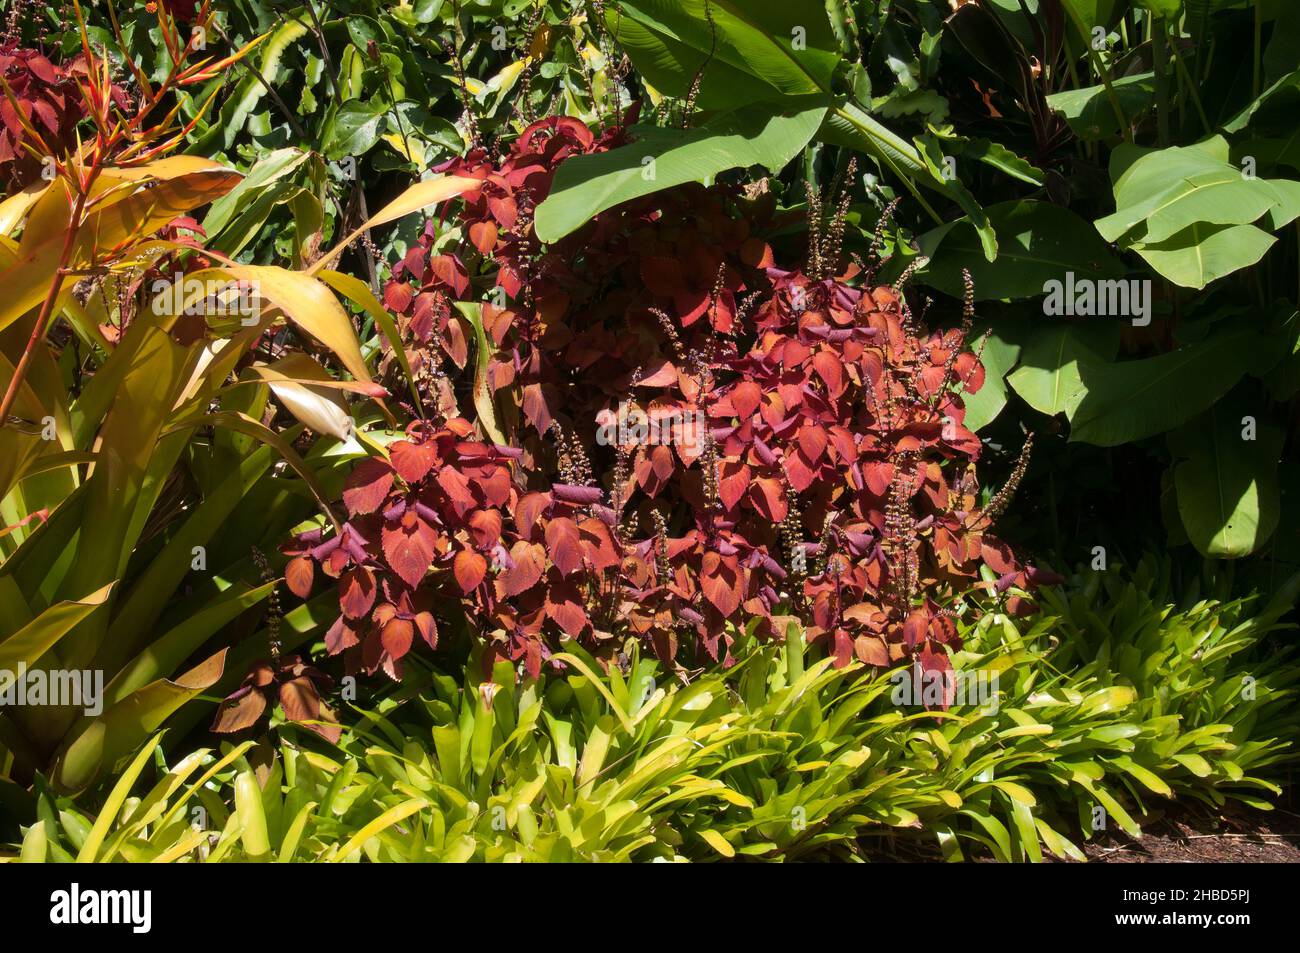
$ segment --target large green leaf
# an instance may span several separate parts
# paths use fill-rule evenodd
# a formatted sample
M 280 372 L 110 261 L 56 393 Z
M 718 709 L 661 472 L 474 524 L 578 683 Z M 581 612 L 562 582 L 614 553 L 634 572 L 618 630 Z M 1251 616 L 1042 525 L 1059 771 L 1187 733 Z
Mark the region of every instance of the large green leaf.
M 1052 416 L 1062 413 L 1071 418 L 1087 392 L 1080 366 L 1105 363 L 1113 358 L 1119 344 L 1119 326 L 1111 321 L 1093 320 L 1080 323 L 1056 322 L 1038 329 L 1024 347 L 1019 366 L 1006 380 L 1022 399 L 1039 412 Z
M 1190 540 L 1202 554 L 1210 557 L 1239 558 L 1257 550 L 1275 530 L 1280 512 L 1278 464 L 1286 432 L 1267 420 L 1247 420 L 1260 412 L 1241 400 L 1219 403 L 1169 436 L 1169 447 L 1178 459 L 1174 472 L 1178 510 Z
M 1119 132 L 1118 120 L 1105 85 L 1096 85 L 1077 89 L 1069 89 L 1047 96 L 1046 100 L 1051 109 L 1060 114 L 1080 138 L 1087 140 L 1105 139 Z M 1155 90 L 1155 74 L 1150 71 L 1116 79 L 1111 85 L 1125 117 L 1134 117 L 1154 102 Z
M 310 33 L 310 23 L 300 13 L 298 17 L 287 18 L 262 46 L 259 67 L 260 77 L 250 72 L 243 76 L 230 96 L 224 100 L 220 112 L 205 134 L 199 149 L 217 148 L 216 138 L 221 138 L 220 148 L 231 149 L 257 104 L 267 94 L 264 82 L 275 85 L 281 78 L 280 70 L 285 52 L 294 44 Z
M 1275 238 L 1253 225 L 1199 225 L 1194 225 L 1163 242 L 1138 245 L 1135 250 L 1159 273 L 1180 286 L 1201 290 L 1212 281 L 1258 262 L 1275 242 Z
M 696 76 L 700 78 L 697 105 L 705 109 L 734 109 L 760 101 L 781 102 L 787 97 L 829 92 L 840 55 L 823 3 L 818 0 L 623 0 L 606 10 L 606 24 L 646 81 L 659 90 L 679 98 L 686 97 Z
M 963 425 L 976 432 L 992 421 L 1001 412 L 1007 401 L 1005 375 L 1014 367 L 1020 351 L 1020 345 L 995 333 L 990 333 L 984 341 L 980 356 L 985 376 L 983 385 L 976 393 L 963 395 L 966 413 Z M 977 342 L 980 338 L 977 333 L 972 339 Z
M 1096 221 L 1098 231 L 1109 241 L 1119 240 L 1139 254 L 1161 275 L 1182 286 L 1200 289 L 1213 280 L 1256 263 L 1275 241 L 1253 221 L 1274 231 L 1300 215 L 1300 182 L 1247 178 L 1242 169 L 1230 163 L 1228 143 L 1218 135 L 1191 146 L 1152 150 L 1123 145 L 1113 153 L 1111 165 L 1117 211 Z
M 606 11 L 607 25 L 651 87 L 685 99 L 698 81 L 696 106 L 710 110 L 735 110 L 763 102 L 782 112 L 795 108 L 790 101 L 816 95 L 833 104 L 818 135 L 823 140 L 861 150 L 876 159 L 884 169 L 901 178 L 920 203 L 929 209 L 915 188 L 917 182 L 951 198 L 977 224 L 988 261 L 996 254 L 995 238 L 972 194 L 959 182 L 939 173 L 914 145 L 886 128 L 853 102 L 836 95 L 835 76 L 842 55 L 822 0 L 633 0 L 624 0 Z
M 1160 242 L 1193 224 L 1246 224 L 1255 221 L 1280 203 L 1292 204 L 1292 183 L 1284 181 L 1274 183 L 1264 180 L 1243 178 L 1242 171 L 1227 164 L 1216 164 L 1212 167 L 1179 177 L 1173 184 L 1154 194 L 1148 193 L 1142 201 L 1122 207 L 1114 214 L 1097 220 L 1097 231 L 1109 241 L 1115 241 L 1143 223 L 1144 228 L 1135 236 L 1145 242 Z M 1160 168 L 1159 154 L 1134 166 L 1131 172 L 1149 167 L 1153 173 Z
M 1071 439 L 1109 447 L 1166 432 L 1208 408 L 1230 390 L 1248 369 L 1262 373 L 1261 356 L 1270 353 L 1268 338 L 1248 330 L 1233 330 L 1152 358 L 1114 363 L 1083 363 L 1080 368 L 1085 393 L 1071 419 Z
M 932 260 L 919 274 L 920 281 L 956 297 L 963 293 L 963 269 L 970 271 L 978 300 L 1036 297 L 1045 294 L 1047 281 L 1065 281 L 1067 272 L 1073 272 L 1077 280 L 1102 280 L 1120 278 L 1126 271 L 1088 221 L 1067 209 L 1045 202 L 1025 200 L 1000 203 L 987 209 L 988 220 L 997 235 L 997 260 L 988 263 L 981 253 L 983 245 L 968 218 L 927 232 L 919 238 L 920 251 Z
M 368 101 L 358 100 L 349 101 L 341 106 L 330 124 L 322 151 L 326 159 L 339 160 L 347 157 L 358 158 L 370 150 L 378 140 L 380 123 L 389 107 L 380 100 L 373 99 Z
M 634 143 L 609 152 L 576 157 L 560 165 L 549 197 L 537 208 L 536 233 L 542 241 L 553 242 L 577 229 L 600 212 L 636 198 L 688 182 L 708 182 L 725 170 L 759 165 L 776 172 L 800 152 L 817 131 L 827 111 L 826 103 L 811 105 L 805 100 L 798 109 L 778 114 L 763 106 L 723 114 L 703 126 L 687 130 L 637 126 Z
M 1267 125 L 1293 117 L 1295 105 L 1300 99 L 1300 68 L 1283 76 L 1266 89 L 1255 99 L 1222 125 L 1223 130 L 1231 135 L 1253 125 Z M 1285 128 L 1293 128 L 1293 123 L 1287 123 Z M 1257 117 L 1261 117 L 1261 123 L 1256 123 Z
M 303 163 L 310 157 L 310 153 L 298 148 L 286 148 L 274 151 L 259 160 L 249 171 L 248 175 L 231 191 L 213 203 L 202 222 L 204 231 L 210 240 L 218 236 L 254 197 L 256 193 L 282 179 Z

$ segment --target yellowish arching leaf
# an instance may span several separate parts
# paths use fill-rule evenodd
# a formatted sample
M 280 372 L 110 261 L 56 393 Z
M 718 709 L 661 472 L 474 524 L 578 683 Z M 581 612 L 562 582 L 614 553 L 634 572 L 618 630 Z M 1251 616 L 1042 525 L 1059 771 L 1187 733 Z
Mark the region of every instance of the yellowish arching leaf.
M 424 411 L 418 396 L 418 388 L 394 319 L 374 295 L 368 285 L 353 276 L 327 269 L 316 276 L 329 285 L 372 317 L 376 325 L 387 339 L 394 355 L 408 382 L 417 412 L 423 417 Z
M 112 348 L 96 321 L 92 319 L 89 313 L 83 305 L 78 302 L 74 296 L 66 291 L 60 295 L 57 307 L 64 313 L 70 323 L 79 334 L 107 352 Z
M 242 742 L 206 768 L 203 774 L 191 784 L 175 802 L 155 827 L 155 834 L 166 829 L 171 822 L 209 781 L 231 763 L 235 761 L 254 745 L 254 740 Z
M 137 167 L 126 168 L 108 167 L 97 176 L 91 188 L 85 214 L 85 224 L 105 218 L 105 210 L 130 198 L 140 205 L 138 196 L 147 191 L 149 200 L 160 197 L 166 202 L 172 201 L 167 189 L 159 190 L 158 184 L 184 178 L 197 186 L 233 186 L 243 177 L 237 171 L 196 156 L 175 156 Z M 50 240 L 61 247 L 74 204 L 66 182 L 61 179 L 38 192 L 26 218 L 21 247 L 27 251 Z M 130 209 L 127 216 L 136 215 L 136 209 Z M 148 237 L 146 233 L 136 237 Z
M 147 763 L 162 740 L 162 733 L 157 733 L 139 752 L 117 781 L 77 856 L 77 862 L 94 862 L 111 825 L 116 819 L 123 803 Z
M 41 474 L 64 468 L 97 463 L 98 455 L 92 452 L 78 451 L 61 451 L 63 452 L 47 453 L 37 457 L 34 462 L 23 471 L 22 480 Z
M 366 383 L 349 380 L 339 381 L 331 378 L 318 380 L 310 376 L 294 376 L 279 372 L 275 365 L 252 364 L 246 369 L 251 379 L 255 377 L 266 383 L 296 383 L 312 389 L 318 389 L 324 392 L 343 392 L 359 394 L 368 397 L 379 397 L 382 390 L 382 396 L 387 396 L 387 391 L 374 382 Z M 222 391 L 231 390 L 249 381 L 245 380 L 230 384 Z
M 443 176 L 414 184 L 396 199 L 378 212 L 329 252 L 316 261 L 306 273 L 314 274 L 322 270 L 334 260 L 364 232 L 459 195 L 481 184 L 479 179 L 450 176 Z
M 71 219 L 73 205 L 67 183 L 61 179 L 54 182 L 40 194 L 26 215 L 20 245 L 20 251 L 26 251 L 48 241 L 57 241 L 61 245 L 67 227 Z M 112 192 L 128 184 L 102 174 L 93 183 L 89 196 L 91 202 L 100 201 L 109 202 L 124 198 L 127 192 Z M 87 207 L 93 209 L 93 203 Z
M 730 858 L 735 856 L 735 849 L 721 834 L 714 830 L 710 829 L 705 829 L 700 832 L 703 839 L 707 842 L 719 853 L 725 857 Z
M 149 862 L 163 864 L 170 863 L 179 859 L 198 847 L 208 838 L 211 832 L 204 829 L 187 828 L 185 834 L 170 847 Z
M 49 184 L 44 182 L 30 184 L 25 190 L 5 198 L 0 204 L 0 235 L 9 235 L 15 228 L 25 218 L 29 211 L 49 188 Z
M 328 371 L 308 355 L 297 350 L 270 364 L 255 364 L 248 369 L 268 381 L 292 381 L 309 386 L 332 390 L 345 391 L 375 398 L 388 396 L 387 390 L 378 382 L 338 381 L 331 377 Z
M 93 611 L 106 602 L 116 582 L 112 582 L 80 599 L 59 602 L 46 609 L 32 621 L 0 643 L 0 671 L 11 674 L 20 668 L 33 666 L 49 649 L 70 632 Z
M 565 662 L 573 666 L 583 675 L 587 678 L 608 703 L 628 734 L 634 734 L 634 727 L 630 720 L 609 690 L 602 679 L 598 677 L 584 661 L 571 653 L 559 653 L 554 656 L 555 661 Z
M 270 388 L 280 402 L 294 417 L 311 430 L 333 436 L 342 441 L 346 441 L 352 431 L 352 420 L 342 399 L 320 387 L 313 387 L 279 376 L 267 379 Z
M 336 858 L 341 861 L 346 860 L 350 854 L 359 849 L 372 837 L 396 823 L 428 806 L 429 802 L 422 798 L 412 798 L 391 808 L 359 830 L 339 851 Z
M 224 672 L 227 649 L 223 648 L 212 656 L 175 678 L 160 678 L 137 689 L 96 716 L 86 715 L 72 731 L 76 739 L 59 754 L 55 762 L 52 776 L 57 786 L 75 793 L 86 789 L 102 771 L 106 771 L 141 745 L 148 734 L 156 732 L 177 709 L 217 682 Z
M 120 179 L 136 181 L 147 179 L 166 180 L 197 173 L 214 172 L 239 173 L 232 168 L 202 157 L 193 155 L 173 155 L 154 160 L 141 166 L 125 167 L 108 166 L 105 170 L 106 175 Z
M 240 181 L 238 173 L 220 170 L 190 174 L 167 180 L 153 180 L 115 196 L 111 203 L 89 211 L 79 231 L 69 263 L 73 268 L 90 266 L 110 250 L 153 235 L 157 230 L 179 216 L 226 193 Z M 66 203 L 66 197 L 53 188 L 31 215 L 42 214 L 40 228 L 24 234 L 16 260 L 0 273 L 0 287 L 6 291 L 0 302 L 0 330 L 42 303 L 54 282 L 62 252 L 70 211 L 60 211 L 58 203 Z M 48 223 L 43 211 L 49 208 Z
M 310 275 L 272 266 L 239 265 L 215 270 L 253 283 L 258 296 L 281 310 L 289 320 L 333 351 L 353 377 L 360 381 L 370 381 L 371 377 L 364 361 L 356 334 L 346 312 L 328 287 Z
M 201 386 L 205 383 L 206 377 L 219 355 L 231 347 L 237 347 L 237 339 L 217 338 L 204 345 L 191 371 L 189 380 L 179 392 L 173 406 L 173 411 L 179 411 L 183 405 L 192 400 Z M 170 328 L 170 322 L 163 326 Z

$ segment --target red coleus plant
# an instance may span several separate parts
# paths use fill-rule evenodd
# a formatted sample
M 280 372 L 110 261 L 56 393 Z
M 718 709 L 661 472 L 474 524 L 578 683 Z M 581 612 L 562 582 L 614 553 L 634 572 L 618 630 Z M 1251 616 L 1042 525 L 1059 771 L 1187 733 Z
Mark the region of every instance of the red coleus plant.
M 236 691 L 226 698 L 218 709 L 210 729 L 218 733 L 236 733 L 253 727 L 267 719 L 278 702 L 287 721 L 299 723 L 335 744 L 341 736 L 341 727 L 330 708 L 321 698 L 321 693 L 330 689 L 334 682 L 325 673 L 303 662 L 299 655 L 271 660 L 260 660 L 254 663 Z
M 60 156 L 75 145 L 75 127 L 82 117 L 82 102 L 75 77 L 86 72 L 78 63 L 68 69 L 54 64 L 37 49 L 0 46 L 0 74 L 5 86 L 0 86 L 0 188 L 20 189 L 39 178 L 43 167 L 43 156 L 33 154 L 32 148 L 51 157 Z
M 881 668 L 914 656 L 926 671 L 949 670 L 948 650 L 961 647 L 950 604 L 992 568 L 996 595 L 1036 580 L 987 529 L 1009 500 L 1026 459 L 1006 487 L 981 509 L 974 469 L 982 444 L 964 425 L 963 397 L 984 384 L 978 352 L 967 348 L 971 303 L 960 328 L 929 332 L 919 328 L 899 288 L 873 286 L 871 269 L 842 255 L 843 214 L 822 215 L 815 196 L 810 259 L 801 269 L 782 270 L 760 233 L 774 203 L 724 187 L 684 186 L 612 209 L 558 244 L 541 246 L 531 224 L 559 161 L 621 141 L 619 128 L 596 135 L 570 118 L 534 123 L 497 162 L 479 150 L 442 168 L 482 182 L 458 207 L 463 245 L 434 252 L 435 224 L 395 269 L 384 302 L 398 314 L 409 358 L 426 371 L 413 396 L 423 417 L 381 457 L 360 462 L 343 492 L 349 520 L 336 535 L 308 534 L 289 546 L 288 585 L 307 597 L 318 567 L 337 581 L 341 614 L 326 638 L 330 653 L 347 652 L 355 667 L 396 676 L 417 637 L 435 647 L 438 619 L 466 616 L 493 656 L 519 660 L 534 677 L 562 638 L 612 656 L 628 635 L 645 640 L 669 665 L 701 653 L 724 663 L 740 627 L 765 637 L 783 637 L 782 618 L 795 614 L 841 666 L 855 658 Z M 506 299 L 482 309 L 490 360 L 474 382 L 476 408 L 495 413 L 475 426 L 457 407 L 456 367 L 469 373 L 474 328 L 454 302 L 477 300 L 494 286 Z M 486 433 L 504 433 L 510 448 L 486 442 Z M 1011 596 L 1010 612 L 1028 608 Z

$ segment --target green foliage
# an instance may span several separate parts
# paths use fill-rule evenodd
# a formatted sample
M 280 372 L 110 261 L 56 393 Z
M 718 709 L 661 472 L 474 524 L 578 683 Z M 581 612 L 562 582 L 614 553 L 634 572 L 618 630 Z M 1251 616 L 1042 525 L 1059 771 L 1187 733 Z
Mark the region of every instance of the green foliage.
M 936 712 L 892 703 L 900 681 L 807 658 L 794 628 L 784 646 L 751 646 L 737 667 L 678 684 L 633 651 L 626 667 L 607 671 L 579 650 L 557 657 L 569 670 L 544 682 L 518 682 L 507 664 L 481 683 L 431 673 L 359 717 L 338 751 L 324 751 L 282 726 L 278 750 L 242 745 L 192 753 L 169 768 L 156 739 L 141 751 L 96 815 L 43 793 L 17 854 L 23 860 L 677 860 L 869 857 L 874 835 L 933 837 L 950 860 L 978 850 L 1005 861 L 1042 859 L 1044 853 L 1083 859 L 1076 839 L 1092 837 L 1095 807 L 1133 837 L 1158 798 L 1185 795 L 1219 806 L 1229 797 L 1266 809 L 1278 766 L 1293 760 L 1299 669 L 1293 653 L 1271 649 L 1267 638 L 1294 600 L 1296 582 L 1265 607 L 1252 600 L 1169 600 L 1168 570 L 1148 561 L 1130 575 L 1088 573 L 1066 589 L 1044 592 L 1045 613 L 1023 624 L 992 612 L 966 633 L 968 648 L 956 658 L 958 671 L 997 676 L 997 702 Z M 157 767 L 153 784 L 141 783 L 152 756 Z
M 1101 237 L 1137 251 L 1157 272 L 1180 286 L 1202 289 L 1212 281 L 1257 262 L 1274 242 L 1265 231 L 1249 223 L 1262 219 L 1269 231 L 1277 231 L 1300 215 L 1300 181 L 1256 179 L 1228 162 L 1229 146 L 1220 135 L 1195 145 L 1159 150 L 1122 146 L 1111 156 L 1116 212 L 1095 222 Z
M 793 130 L 779 132 L 782 152 L 728 155 L 736 128 L 752 127 L 755 113 L 765 108 L 773 116 L 803 115 L 813 102 L 824 108 L 818 139 L 868 154 L 889 177 L 900 180 L 927 209 L 916 186 L 924 185 L 957 203 L 975 225 L 986 259 L 994 259 L 997 239 L 977 201 L 922 148 L 891 131 L 863 108 L 836 69 L 847 36 L 832 29 L 826 5 L 818 0 L 735 2 L 731 0 L 691 0 L 685 3 L 656 0 L 620 0 L 606 10 L 605 25 L 614 40 L 628 54 L 648 88 L 680 99 L 683 126 L 695 122 L 694 109 L 702 110 L 704 119 L 688 138 L 694 174 L 703 181 L 740 164 L 785 165 L 771 161 L 798 142 Z M 572 229 L 571 219 L 590 218 L 606 207 L 604 189 L 576 190 L 605 169 L 605 164 L 573 159 L 580 168 L 566 174 L 565 184 L 574 190 L 571 196 L 550 198 L 539 211 L 539 223 L 558 216 L 565 226 L 546 224 L 542 234 L 555 239 Z M 659 134 L 647 145 L 637 143 L 623 148 L 634 154 L 614 160 L 627 170 L 639 168 L 642 158 L 679 145 L 673 137 Z M 683 180 L 665 177 L 657 187 L 664 188 Z M 547 206 L 562 203 L 567 207 L 563 216 Z M 800 131 L 801 147 L 814 135 Z M 652 190 L 640 186 L 635 195 Z
M 812 140 L 827 110 L 823 104 L 783 114 L 765 108 L 747 108 L 725 113 L 695 128 L 682 130 L 647 127 L 632 131 L 637 140 L 631 145 L 604 153 L 575 157 L 561 166 L 550 196 L 537 208 L 536 233 L 544 241 L 553 242 L 581 227 L 602 211 L 643 196 L 687 182 L 708 182 L 728 169 L 758 166 L 778 173 Z
M 40 184 L 0 202 L 0 383 L 25 375 L 0 436 L 0 670 L 88 668 L 105 672 L 105 711 L 21 707 L 0 713 L 4 797 L 32 806 L 19 860 L 641 860 L 863 858 L 877 835 L 933 838 L 947 857 L 1078 857 L 1096 807 L 1136 837 L 1145 811 L 1168 796 L 1266 806 L 1295 735 L 1297 664 L 1272 633 L 1294 599 L 1289 589 L 1270 603 L 1172 593 L 1168 571 L 1144 562 L 1129 578 L 1089 573 L 1041 596 L 1042 613 L 1025 621 L 991 610 L 963 627 L 957 670 L 998 675 L 998 708 L 930 711 L 892 704 L 893 682 L 855 666 L 835 672 L 791 630 L 783 645 L 737 641 L 738 666 L 677 682 L 629 647 L 625 665 L 607 670 L 573 646 L 545 681 L 418 672 L 370 711 L 357 709 L 338 749 L 278 721 L 270 741 L 167 754 L 208 711 L 199 697 L 229 690 L 272 637 L 260 618 L 273 587 L 252 568 L 250 546 L 270 550 L 327 498 L 387 407 L 369 412 L 356 439 L 347 392 L 376 396 L 370 368 L 393 359 L 413 394 L 443 356 L 414 369 L 379 290 L 384 269 L 420 241 L 412 212 L 465 190 L 428 172 L 546 116 L 569 115 L 595 128 L 642 102 L 640 121 L 615 148 L 565 161 L 535 219 L 541 241 L 570 236 L 601 212 L 686 181 L 746 184 L 756 232 L 784 255 L 812 230 L 804 186 L 847 180 L 845 249 L 865 253 L 882 209 L 906 189 L 898 220 L 880 224 L 889 284 L 906 269 L 943 296 L 959 297 L 973 276 L 986 382 L 967 402 L 966 424 L 985 435 L 981 467 L 996 468 L 1030 428 L 1039 441 L 1012 518 L 1066 563 L 1103 533 L 1149 550 L 1097 487 L 1109 482 L 1165 518 L 1170 542 L 1274 572 L 1300 564 L 1293 419 L 1300 382 L 1298 108 L 1300 104 L 1300 30 L 1285 0 L 989 0 L 952 7 L 936 0 L 676 0 L 271 3 L 229 0 L 207 40 L 222 57 L 261 37 L 249 57 L 172 93 L 186 156 L 105 172 L 111 200 L 92 205 L 69 246 L 64 196 Z M 258 281 L 265 315 L 257 328 L 212 322 L 196 333 L 180 315 L 146 307 L 146 269 L 167 266 L 211 282 Z M 163 24 L 141 4 L 119 5 L 120 36 L 101 5 L 87 5 L 89 39 L 135 87 L 172 73 Z M 475 364 L 469 389 L 486 438 L 506 443 L 491 376 L 503 339 L 487 308 L 459 301 Z M 1146 282 L 1147 314 L 1075 314 L 1043 305 L 1051 282 Z M 285 651 L 314 644 L 335 607 L 326 595 L 271 622 Z M 27 4 L 44 20 L 19 24 L 24 44 L 60 45 L 64 65 L 81 49 L 56 4 Z M 158 231 L 192 213 L 205 230 L 206 261 Z M 465 242 L 459 225 L 439 222 L 425 236 L 434 254 Z

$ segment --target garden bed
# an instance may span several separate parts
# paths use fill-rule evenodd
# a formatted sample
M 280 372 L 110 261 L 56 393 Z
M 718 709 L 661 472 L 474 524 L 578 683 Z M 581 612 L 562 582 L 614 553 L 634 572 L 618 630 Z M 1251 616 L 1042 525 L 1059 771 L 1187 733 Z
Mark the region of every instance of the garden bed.
M 1300 854 L 1292 792 L 1300 709 L 1297 400 L 1300 396 L 1299 22 L 1279 0 L 788 0 L 439 0 L 14 2 L 0 24 L 0 860 L 34 861 L 850 861 L 1293 862 Z

